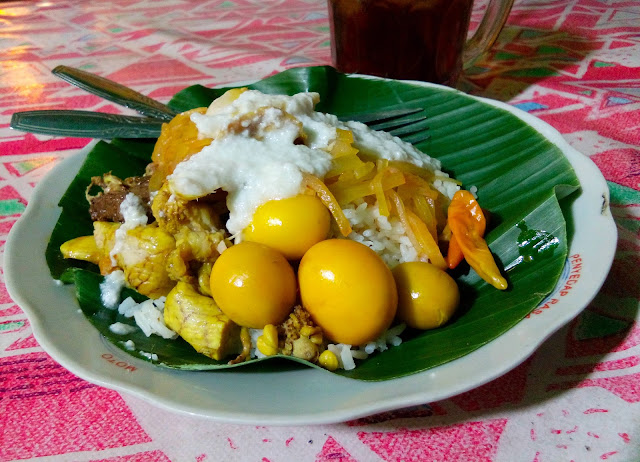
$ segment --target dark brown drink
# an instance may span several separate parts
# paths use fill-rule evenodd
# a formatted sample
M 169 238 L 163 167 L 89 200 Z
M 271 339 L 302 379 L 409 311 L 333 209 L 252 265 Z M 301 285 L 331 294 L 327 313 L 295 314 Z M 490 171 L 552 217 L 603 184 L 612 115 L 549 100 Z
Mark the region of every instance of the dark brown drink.
M 462 66 L 462 52 L 466 39 L 473 4 L 473 0 L 329 0 L 329 11 L 332 30 L 332 54 L 334 67 L 343 72 L 367 74 L 399 79 L 412 79 L 454 85 L 459 76 Z

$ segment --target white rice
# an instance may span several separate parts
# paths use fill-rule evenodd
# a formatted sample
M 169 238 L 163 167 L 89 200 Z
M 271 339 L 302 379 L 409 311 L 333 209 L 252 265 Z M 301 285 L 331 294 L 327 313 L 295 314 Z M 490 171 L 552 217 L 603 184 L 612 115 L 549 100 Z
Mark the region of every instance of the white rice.
M 405 330 L 406 326 L 403 322 L 385 331 L 379 338 L 372 342 L 371 342 L 360 348 L 361 351 L 367 354 L 371 354 L 377 351 L 381 352 L 387 350 L 389 346 L 398 346 L 403 342 L 399 335 Z
M 157 354 L 153 353 L 151 353 L 140 350 L 139 353 L 140 354 L 148 359 L 153 361 L 157 361 L 158 359 L 158 358 Z
M 222 240 L 217 244 L 216 249 L 220 255 L 221 254 L 227 249 L 227 246 L 224 240 Z
M 124 342 L 121 342 L 127 351 L 131 351 L 135 350 L 135 344 L 132 340 L 128 340 Z
M 329 344 L 327 348 L 330 351 L 335 354 L 338 360 L 338 368 L 349 370 L 356 368 L 355 362 L 351 353 L 351 346 L 343 344 Z
M 109 328 L 110 331 L 117 335 L 127 335 L 135 331 L 136 329 L 135 327 L 128 324 L 117 322 L 115 323 L 110 325 Z
M 149 299 L 141 303 L 136 303 L 130 296 L 119 305 L 118 309 L 119 313 L 128 318 L 133 317 L 139 327 L 148 338 L 152 334 L 158 335 L 167 339 L 174 339 L 179 335 L 165 325 L 163 316 L 164 304 L 166 297 L 161 297 L 155 300 Z
M 118 312 L 124 316 L 128 318 L 132 318 L 139 305 L 132 297 L 128 297 L 122 302 L 120 304 L 118 308 Z
M 263 329 L 249 329 L 251 339 L 251 343 L 250 358 L 262 358 L 266 357 L 257 347 L 257 341 L 259 337 L 263 335 Z
M 377 203 L 374 205 L 370 205 L 363 201 L 358 204 L 350 204 L 343 208 L 343 212 L 350 223 L 353 231 L 348 238 L 366 245 L 376 252 L 391 269 L 400 263 L 417 260 L 418 256 L 416 251 L 406 233 L 403 225 L 397 217 L 387 217 L 380 214 Z
M 402 340 L 399 335 L 403 332 L 406 326 L 403 322 L 387 330 L 376 340 L 358 348 L 353 348 L 353 346 L 344 344 L 329 344 L 327 349 L 335 354 L 338 359 L 338 367 L 346 370 L 350 370 L 356 367 L 354 359 L 360 360 L 365 359 L 371 354 L 377 351 L 381 352 L 387 350 L 390 346 L 397 346 L 401 344 Z
M 433 187 L 443 194 L 445 196 L 450 199 L 451 199 L 456 192 L 461 188 L 456 181 L 452 180 L 446 180 L 436 178 L 433 182 Z M 449 178 L 449 175 L 445 173 L 440 171 L 436 171 L 436 175 L 441 178 Z

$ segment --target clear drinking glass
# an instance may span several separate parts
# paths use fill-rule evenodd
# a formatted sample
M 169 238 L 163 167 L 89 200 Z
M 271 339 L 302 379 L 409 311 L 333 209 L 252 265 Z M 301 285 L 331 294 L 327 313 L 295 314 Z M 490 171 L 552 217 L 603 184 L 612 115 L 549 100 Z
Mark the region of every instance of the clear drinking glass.
M 482 21 L 473 36 L 467 41 L 468 29 L 474 0 L 328 0 L 331 28 L 333 65 L 341 72 L 366 74 L 398 79 L 409 79 L 433 82 L 452 86 L 456 83 L 464 64 L 472 62 L 481 55 L 493 44 L 505 23 L 514 0 L 489 0 Z

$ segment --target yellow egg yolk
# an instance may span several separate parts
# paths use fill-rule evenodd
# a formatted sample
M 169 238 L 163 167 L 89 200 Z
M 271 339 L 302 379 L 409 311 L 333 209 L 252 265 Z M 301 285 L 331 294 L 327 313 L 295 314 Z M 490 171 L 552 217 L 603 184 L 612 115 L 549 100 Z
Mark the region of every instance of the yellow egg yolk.
M 300 262 L 298 277 L 301 299 L 303 305 L 330 340 L 334 342 L 352 345 L 362 345 L 376 339 L 389 327 L 395 316 L 397 304 L 397 295 L 395 283 L 391 272 L 381 258 L 372 250 L 363 244 L 348 239 L 328 239 L 320 242 L 309 249 Z
M 242 236 L 243 240 L 265 244 L 279 251 L 289 260 L 299 260 L 309 248 L 328 236 L 330 224 L 330 214 L 328 210 L 316 196 L 302 194 L 290 198 L 269 201 L 261 205 L 255 212 L 251 223 L 243 232 Z
M 262 244 L 251 242 L 243 242 L 229 248 L 223 252 L 213 265 L 210 278 L 210 288 L 213 298 L 225 315 L 240 326 L 259 329 L 268 324 L 280 324 L 292 310 L 296 297 L 296 281 L 294 271 L 284 256 L 275 250 Z
M 453 278 L 446 272 L 429 263 L 423 262 L 408 262 L 397 265 L 393 270 L 398 292 L 398 308 L 397 317 L 411 327 L 423 330 L 439 327 L 448 321 L 454 313 L 459 303 L 460 297 L 458 286 Z

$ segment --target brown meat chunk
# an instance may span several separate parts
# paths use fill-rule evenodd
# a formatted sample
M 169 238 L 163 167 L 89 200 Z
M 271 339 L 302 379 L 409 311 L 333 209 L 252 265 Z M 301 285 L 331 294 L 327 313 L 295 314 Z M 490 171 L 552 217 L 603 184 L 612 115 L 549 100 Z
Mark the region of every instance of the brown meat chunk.
M 120 213 L 120 205 L 128 194 L 132 193 L 139 197 L 145 209 L 150 222 L 154 220 L 151 211 L 149 185 L 149 176 L 140 176 L 127 178 L 123 180 L 109 173 L 102 176 L 92 177 L 91 182 L 85 194 L 90 205 L 89 211 L 93 221 L 119 222 L 124 222 L 124 219 Z

